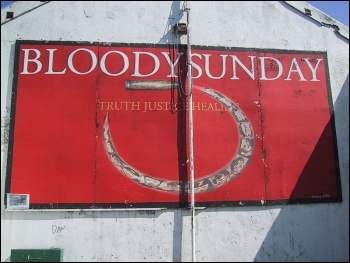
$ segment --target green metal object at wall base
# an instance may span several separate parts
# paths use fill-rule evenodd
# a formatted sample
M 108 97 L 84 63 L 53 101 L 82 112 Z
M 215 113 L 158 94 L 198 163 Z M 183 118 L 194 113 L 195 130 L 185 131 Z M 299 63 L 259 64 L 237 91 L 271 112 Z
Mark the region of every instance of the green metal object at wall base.
M 63 254 L 61 249 L 11 249 L 11 255 L 10 262 L 61 262 L 62 257 L 62 253 Z

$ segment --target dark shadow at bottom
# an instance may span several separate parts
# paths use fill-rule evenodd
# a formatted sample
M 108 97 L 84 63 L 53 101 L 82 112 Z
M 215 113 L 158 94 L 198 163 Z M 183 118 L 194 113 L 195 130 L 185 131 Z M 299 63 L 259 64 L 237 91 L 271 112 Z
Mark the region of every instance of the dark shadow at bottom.
M 299 178 L 287 203 L 292 205 L 283 206 L 268 232 L 255 257 L 254 262 L 308 262 L 312 261 L 321 262 L 349 262 L 349 208 L 348 185 L 348 165 L 343 154 L 348 153 L 349 137 L 348 133 L 349 115 L 349 81 L 348 76 L 334 106 L 334 111 L 337 118 L 337 124 L 338 144 L 336 139 L 334 115 L 332 115 Z M 341 174 L 343 187 L 341 189 Z M 342 189 L 348 191 L 342 193 Z

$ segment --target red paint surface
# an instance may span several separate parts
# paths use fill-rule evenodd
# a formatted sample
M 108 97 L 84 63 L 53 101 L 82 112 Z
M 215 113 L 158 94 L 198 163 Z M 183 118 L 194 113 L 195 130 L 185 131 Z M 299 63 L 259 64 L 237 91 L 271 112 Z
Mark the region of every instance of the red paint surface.
M 129 79 L 169 80 L 169 68 L 160 52 L 169 52 L 169 48 L 151 47 L 131 47 L 22 44 L 19 50 L 19 62 L 10 192 L 30 194 L 31 204 L 43 204 L 146 203 L 178 202 L 183 199 L 177 194 L 164 192 L 145 187 L 130 180 L 113 166 L 107 155 L 102 142 L 102 126 L 105 115 L 109 114 L 111 134 L 116 148 L 123 159 L 141 172 L 157 178 L 178 181 L 182 172 L 189 179 L 188 146 L 188 111 L 173 112 L 165 106 L 181 99 L 177 91 L 126 90 L 125 83 Z M 201 49 L 193 48 L 192 53 L 210 54 L 210 71 L 213 76 L 219 76 L 222 68 L 220 55 L 227 54 L 226 76 L 221 79 L 212 79 L 204 75 L 194 79 L 193 101 L 208 104 L 218 103 L 199 89 L 205 87 L 215 89 L 236 103 L 249 119 L 254 131 L 255 144 L 252 158 L 239 177 L 213 191 L 196 195 L 196 202 L 249 201 L 322 198 L 338 197 L 336 181 L 337 176 L 325 65 L 326 58 L 323 54 L 307 53 L 262 53 L 256 52 Z M 230 162 L 238 150 L 239 132 L 235 121 L 228 112 L 198 109 L 193 110 L 194 118 L 194 166 L 196 179 L 217 172 Z M 107 52 L 113 50 L 121 51 L 129 57 L 129 69 L 121 76 L 109 76 L 102 72 L 98 66 L 90 73 L 83 75 L 74 74 L 67 66 L 67 57 L 78 48 L 85 48 L 94 52 L 99 59 Z M 256 63 L 254 81 L 237 65 L 238 80 L 233 81 L 231 55 L 236 55 L 249 67 L 250 60 L 248 56 L 274 57 L 281 61 L 284 71 L 278 80 L 260 80 L 261 72 L 260 63 Z M 133 77 L 134 51 L 156 53 L 162 64 L 158 71 L 150 77 Z M 40 50 L 43 68 L 38 74 L 23 74 L 23 48 L 34 48 Z M 82 51 L 73 58 L 76 69 L 83 72 L 90 68 L 91 59 Z M 310 81 L 312 75 L 306 63 L 301 60 L 305 58 L 322 59 L 317 70 L 318 81 Z M 110 72 L 121 72 L 121 57 L 114 54 L 108 57 L 106 64 Z M 296 58 L 307 81 L 300 81 L 297 72 L 291 72 L 291 80 L 286 80 L 292 58 Z M 66 74 L 47 74 L 48 48 L 55 49 L 53 71 L 61 71 L 66 67 Z M 134 108 L 117 110 L 109 108 L 100 102 L 134 102 Z M 151 59 L 143 58 L 140 68 L 140 74 L 149 74 L 155 64 Z M 276 65 L 270 63 L 265 75 L 271 78 L 276 75 Z M 144 110 L 144 103 L 158 103 L 158 110 Z M 203 58 L 193 57 L 193 61 L 204 70 Z M 30 63 L 30 72 L 35 70 L 35 63 Z M 199 72 L 194 68 L 194 77 Z

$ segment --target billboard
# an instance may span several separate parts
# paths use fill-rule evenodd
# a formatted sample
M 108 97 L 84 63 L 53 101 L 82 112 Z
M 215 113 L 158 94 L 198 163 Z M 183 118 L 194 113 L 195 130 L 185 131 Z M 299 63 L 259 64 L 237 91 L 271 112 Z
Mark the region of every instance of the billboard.
M 340 179 L 336 138 L 326 52 L 191 46 L 192 88 L 193 104 L 189 103 L 187 52 L 186 45 L 29 41 L 17 41 L 16 45 L 9 148 L 5 194 L 24 194 L 30 196 L 29 208 L 99 208 L 186 207 L 190 204 L 189 139 L 188 113 L 191 106 L 193 112 L 194 184 L 196 206 L 228 206 L 328 202 L 341 202 Z

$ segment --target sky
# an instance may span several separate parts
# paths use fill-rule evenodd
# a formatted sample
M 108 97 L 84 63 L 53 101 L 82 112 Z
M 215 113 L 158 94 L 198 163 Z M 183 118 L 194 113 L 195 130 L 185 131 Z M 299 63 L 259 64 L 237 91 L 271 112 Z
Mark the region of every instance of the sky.
M 349 27 L 349 1 L 306 1 L 318 9 L 322 11 L 343 24 Z M 1 1 L 1 9 L 11 4 L 16 1 Z

